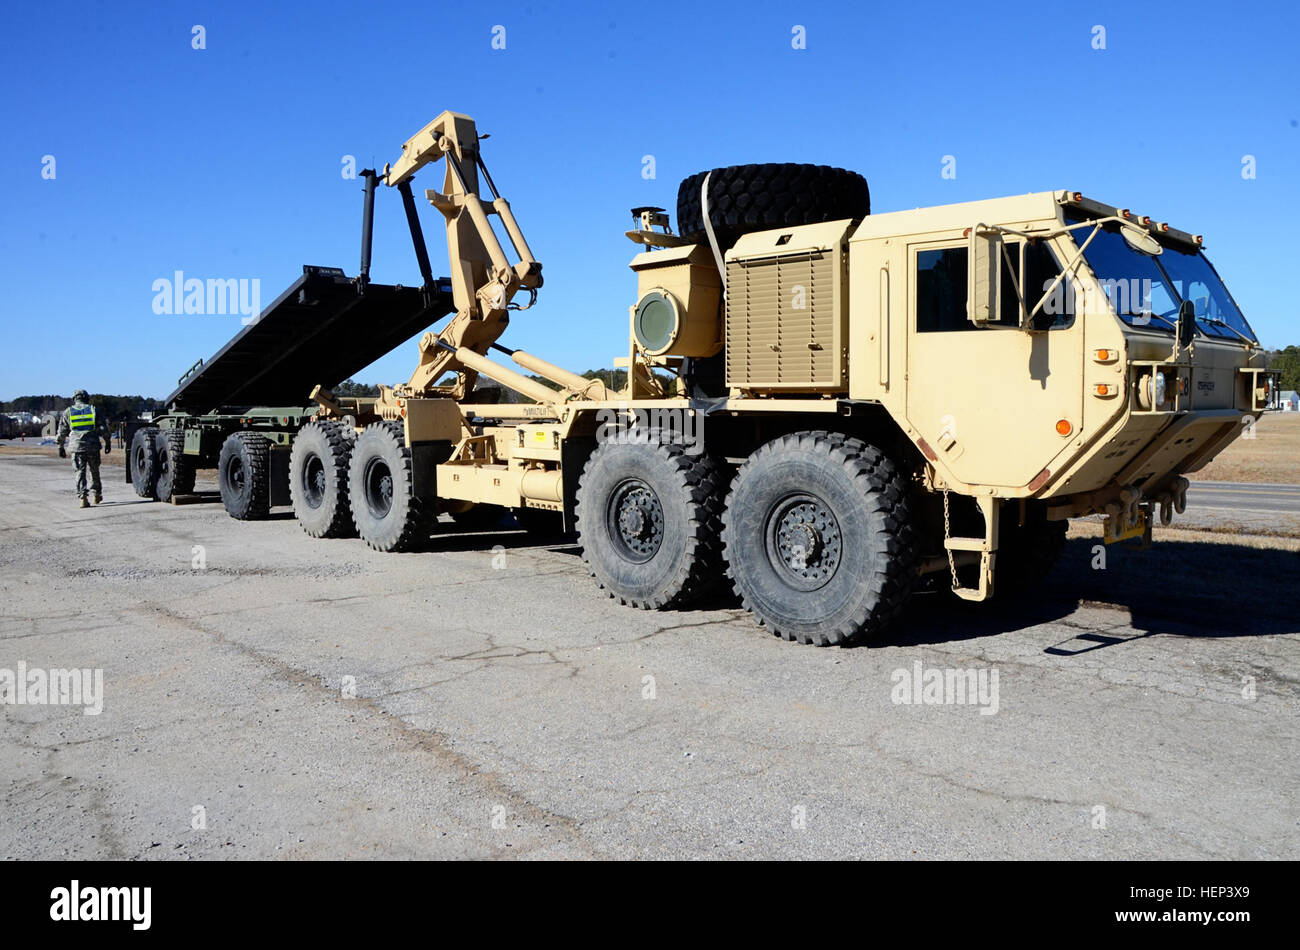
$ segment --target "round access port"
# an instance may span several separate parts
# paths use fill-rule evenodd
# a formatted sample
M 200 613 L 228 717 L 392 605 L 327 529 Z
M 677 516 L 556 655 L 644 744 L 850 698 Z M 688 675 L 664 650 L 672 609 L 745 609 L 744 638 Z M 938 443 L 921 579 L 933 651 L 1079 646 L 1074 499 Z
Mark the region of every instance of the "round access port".
M 638 344 L 648 355 L 661 355 L 669 351 L 677 340 L 680 324 L 680 308 L 675 298 L 666 291 L 653 290 L 646 293 L 637 304 L 634 319 L 634 333 Z

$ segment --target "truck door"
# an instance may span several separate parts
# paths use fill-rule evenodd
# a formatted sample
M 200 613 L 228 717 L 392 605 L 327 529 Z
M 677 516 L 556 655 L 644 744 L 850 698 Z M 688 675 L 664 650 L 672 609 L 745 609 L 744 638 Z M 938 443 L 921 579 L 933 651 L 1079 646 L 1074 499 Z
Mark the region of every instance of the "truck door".
M 939 465 L 963 483 L 1009 488 L 1024 488 L 1081 434 L 1083 401 L 1083 320 L 1076 321 L 1071 297 L 1065 291 L 1055 294 L 1030 333 L 1020 329 L 1020 305 L 1005 254 L 1003 263 L 1001 321 L 981 328 L 968 320 L 968 247 L 965 239 L 911 243 L 907 248 L 907 418 L 936 454 Z M 1060 258 L 1047 241 L 1031 241 L 1026 248 L 1025 281 L 1031 308 L 1060 269 Z M 1012 262 L 1019 263 L 1020 239 L 1008 239 L 1005 246 Z

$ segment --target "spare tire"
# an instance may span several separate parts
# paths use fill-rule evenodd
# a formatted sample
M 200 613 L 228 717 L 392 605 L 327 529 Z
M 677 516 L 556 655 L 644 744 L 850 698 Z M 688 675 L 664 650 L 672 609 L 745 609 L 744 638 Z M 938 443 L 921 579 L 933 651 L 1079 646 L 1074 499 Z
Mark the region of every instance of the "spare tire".
M 677 201 L 677 231 L 688 240 L 707 241 L 701 210 L 701 189 L 707 174 L 710 221 L 722 251 L 728 250 L 744 233 L 837 220 L 862 218 L 870 214 L 870 198 L 867 180 L 856 172 L 822 165 L 775 163 L 723 167 L 693 175 L 680 182 Z

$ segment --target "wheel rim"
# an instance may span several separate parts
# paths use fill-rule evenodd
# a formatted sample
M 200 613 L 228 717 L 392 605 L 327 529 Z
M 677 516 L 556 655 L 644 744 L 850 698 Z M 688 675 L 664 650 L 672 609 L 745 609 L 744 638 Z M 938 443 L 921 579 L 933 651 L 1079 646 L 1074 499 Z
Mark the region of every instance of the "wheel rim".
M 308 507 L 318 510 L 324 502 L 326 491 L 325 469 L 323 461 L 320 456 L 311 452 L 306 458 L 303 468 L 301 483 L 303 498 Z
M 382 519 L 388 515 L 392 508 L 393 498 L 393 479 L 389 467 L 383 459 L 373 458 L 367 463 L 364 474 L 364 493 L 367 506 L 374 517 Z
M 231 458 L 227 468 L 227 480 L 237 495 L 243 495 L 245 488 L 245 472 L 242 459 L 237 456 Z
M 159 480 L 161 481 L 165 479 L 169 473 L 170 469 L 169 458 L 169 454 L 165 449 L 158 454 L 159 470 Z
M 664 536 L 664 510 L 659 498 L 647 483 L 639 479 L 629 479 L 620 483 L 610 495 L 606 518 L 608 531 L 619 554 L 626 559 L 635 563 L 643 563 L 652 559 L 661 547 Z
M 824 587 L 834 576 L 841 562 L 843 545 L 841 530 L 832 510 L 822 499 L 807 493 L 795 493 L 787 496 L 772 506 L 765 521 L 765 545 L 769 561 L 782 581 L 795 589 L 807 591 Z
M 139 445 L 135 447 L 134 458 L 134 470 L 143 477 L 145 471 L 146 451 L 144 446 Z

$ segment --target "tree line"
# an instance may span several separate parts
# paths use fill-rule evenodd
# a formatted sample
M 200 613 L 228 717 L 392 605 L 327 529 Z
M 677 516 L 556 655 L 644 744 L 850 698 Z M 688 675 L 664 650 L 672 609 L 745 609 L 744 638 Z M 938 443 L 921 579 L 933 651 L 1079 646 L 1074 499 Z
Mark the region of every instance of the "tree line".
M 113 421 L 133 419 L 145 412 L 160 412 L 164 408 L 161 400 L 135 395 L 91 394 L 90 402 L 106 420 Z M 70 396 L 52 394 L 19 396 L 11 400 L 0 400 L 0 412 L 7 413 L 26 412 L 43 416 L 62 411 L 73 403 Z

